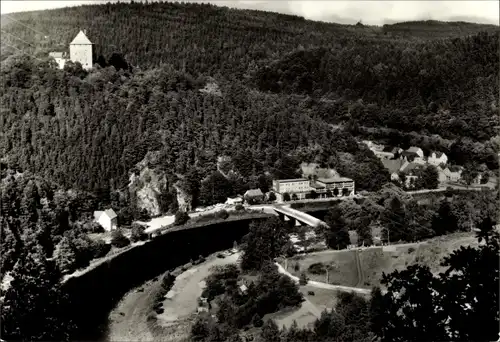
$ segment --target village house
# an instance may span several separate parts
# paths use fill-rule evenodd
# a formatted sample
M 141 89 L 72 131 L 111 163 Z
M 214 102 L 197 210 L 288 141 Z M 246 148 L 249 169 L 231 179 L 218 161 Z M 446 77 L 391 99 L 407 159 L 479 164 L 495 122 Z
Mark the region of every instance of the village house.
M 398 180 L 399 178 L 399 173 L 400 169 L 404 167 L 410 163 L 400 159 L 392 159 L 394 160 L 386 159 L 382 159 L 381 161 L 385 168 L 388 170 L 391 177 L 391 180 Z
M 432 152 L 429 156 L 427 160 L 428 163 L 435 166 L 444 165 L 447 163 L 448 159 L 445 153 L 441 152 Z
M 405 175 L 405 183 L 406 187 L 410 188 L 414 186 L 419 176 L 420 171 L 425 167 L 421 164 L 417 163 L 410 163 L 402 167 L 400 171 L 404 173 Z
M 225 203 L 225 204 L 230 205 L 242 204 L 243 203 L 243 199 L 239 196 L 232 198 L 228 197 Z
M 437 167 L 438 173 L 438 181 L 441 183 L 452 182 L 456 182 L 460 181 L 461 178 L 462 168 L 456 166 L 448 168 L 449 167 L 443 168 L 440 166 Z
M 81 30 L 76 36 L 70 44 L 69 50 L 69 60 L 68 55 L 64 52 L 50 52 L 49 55 L 50 57 L 54 58 L 60 69 L 63 69 L 67 61 L 78 62 L 82 65 L 83 68 L 87 70 L 92 68 L 93 64 L 93 44 L 88 38 L 85 33 L 85 30 Z
M 113 230 L 117 228 L 117 215 L 114 211 L 113 209 L 107 209 L 104 211 L 96 211 L 94 212 L 94 216 L 95 222 L 96 222 L 101 225 L 104 229 L 104 230 L 109 231 Z
M 424 154 L 422 149 L 418 147 L 410 147 L 410 148 L 402 152 L 401 151 L 401 156 L 400 158 L 407 161 L 411 163 L 425 164 Z
M 264 196 L 263 192 L 259 189 L 250 189 L 245 192 L 244 196 L 243 196 L 246 202 L 250 204 L 263 202 Z

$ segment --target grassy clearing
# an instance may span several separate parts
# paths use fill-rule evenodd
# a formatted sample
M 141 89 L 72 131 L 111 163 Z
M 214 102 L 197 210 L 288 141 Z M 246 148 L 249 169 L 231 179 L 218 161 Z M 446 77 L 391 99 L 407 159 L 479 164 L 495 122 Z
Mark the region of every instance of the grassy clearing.
M 357 284 L 358 280 L 355 256 L 354 251 L 342 251 L 340 252 L 332 251 L 302 256 L 298 256 L 290 258 L 287 263 L 287 270 L 295 276 L 300 276 L 301 272 L 305 272 L 308 278 L 313 281 L 326 282 L 326 274 L 314 274 L 309 271 L 310 266 L 315 263 L 321 263 L 325 265 L 331 265 L 332 269 L 329 273 L 329 283 L 335 285 L 354 286 Z
M 305 298 L 307 298 L 312 304 L 318 308 L 318 310 L 322 312 L 326 309 L 330 309 L 334 308 L 337 302 L 337 297 L 338 291 L 335 290 L 325 289 L 313 287 L 309 285 L 305 285 L 300 287 L 300 292 L 302 292 Z
M 477 246 L 478 242 L 473 233 L 466 232 L 452 234 L 417 243 L 387 247 L 374 247 L 361 250 L 359 256 L 361 264 L 363 281 L 358 286 L 368 288 L 379 285 L 383 273 L 390 273 L 395 270 L 402 270 L 411 265 L 418 264 L 427 265 L 436 274 L 445 270 L 440 265 L 443 258 L 462 246 Z M 358 281 L 354 250 L 345 250 L 341 251 L 326 251 L 302 256 L 298 256 L 288 259 L 287 266 L 288 271 L 298 277 L 304 270 L 310 280 L 326 282 L 326 274 L 314 274 L 309 271 L 309 267 L 313 264 L 318 263 L 325 265 L 332 265 L 334 269 L 329 272 L 329 283 L 335 285 L 356 286 Z

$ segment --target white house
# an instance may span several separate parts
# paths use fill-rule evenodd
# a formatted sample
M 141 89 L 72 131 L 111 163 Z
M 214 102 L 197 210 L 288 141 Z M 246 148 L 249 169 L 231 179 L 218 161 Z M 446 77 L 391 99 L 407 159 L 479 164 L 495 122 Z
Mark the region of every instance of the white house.
M 407 150 L 406 151 L 408 152 L 417 154 L 420 158 L 423 158 L 424 156 L 423 150 L 422 149 L 418 147 L 413 146 L 411 147 Z
M 114 211 L 113 209 L 107 209 L 104 211 L 95 211 L 94 213 L 94 217 L 95 221 L 101 225 L 106 231 L 110 231 L 116 229 L 117 227 L 117 215 Z
M 451 182 L 458 182 L 461 178 L 462 169 L 453 170 L 452 172 L 448 167 L 445 168 L 437 167 L 438 173 L 438 179 L 440 183 Z
M 241 197 L 237 197 L 233 198 L 228 197 L 225 203 L 225 204 L 230 205 L 242 204 L 243 203 L 243 199 Z
M 54 59 L 58 65 L 59 68 L 62 69 L 64 68 L 65 63 L 67 60 L 67 56 L 65 53 L 61 52 L 50 52 L 49 55 L 50 57 L 54 58 Z
M 435 166 L 438 166 L 442 164 L 446 164 L 448 160 L 448 159 L 445 153 L 441 152 L 432 152 L 428 158 L 428 163 Z

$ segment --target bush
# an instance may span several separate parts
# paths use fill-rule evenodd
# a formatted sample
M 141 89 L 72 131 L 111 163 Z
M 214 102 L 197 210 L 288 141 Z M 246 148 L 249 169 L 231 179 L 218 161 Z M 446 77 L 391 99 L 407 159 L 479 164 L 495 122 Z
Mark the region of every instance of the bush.
M 263 324 L 263 322 L 260 316 L 256 313 L 253 317 L 251 322 L 254 327 L 261 327 Z
M 415 248 L 411 247 L 408 249 L 408 253 L 410 254 L 415 251 Z
M 305 272 L 302 272 L 299 279 L 299 284 L 302 285 L 307 285 L 308 280 L 306 275 Z
M 225 220 L 226 219 L 229 217 L 229 213 L 225 210 L 223 209 L 218 212 L 217 213 L 217 217 Z
M 274 192 L 270 192 L 268 199 L 271 202 L 277 201 L 275 200 L 277 199 L 275 194 Z
M 175 215 L 175 218 L 174 225 L 181 225 L 186 223 L 190 218 L 188 214 L 184 211 L 177 211 Z
M 99 258 L 103 257 L 110 251 L 111 247 L 111 245 L 102 240 L 98 240 L 93 243 L 92 248 L 93 258 Z
M 325 266 L 321 263 L 314 263 L 309 266 L 308 270 L 310 273 L 318 275 L 325 274 L 326 272 Z
M 129 245 L 130 243 L 129 239 L 122 234 L 121 230 L 117 229 L 111 232 L 111 245 L 118 248 L 122 248 Z
M 244 206 L 241 204 L 236 204 L 235 209 L 235 210 L 240 211 L 244 209 Z
M 313 291 L 308 291 L 307 294 L 311 296 L 314 296 L 315 294 L 315 292 Z
M 300 270 L 300 265 L 298 262 L 294 264 L 294 271 L 299 272 Z
M 131 236 L 130 240 L 133 242 L 146 240 L 147 236 L 144 232 L 145 230 L 144 226 L 140 225 L 141 224 L 134 223 L 132 226 L 131 232 Z

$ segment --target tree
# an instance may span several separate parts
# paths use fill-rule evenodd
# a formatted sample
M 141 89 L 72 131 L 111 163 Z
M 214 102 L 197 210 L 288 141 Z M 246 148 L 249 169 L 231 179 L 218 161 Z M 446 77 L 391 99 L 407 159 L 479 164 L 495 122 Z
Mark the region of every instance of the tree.
M 268 198 L 270 202 L 272 202 L 276 201 L 276 196 L 274 192 L 270 192 L 269 194 L 269 198 Z
M 73 246 L 68 237 L 63 237 L 62 239 L 56 247 L 55 256 L 56 263 L 62 273 L 72 273 L 76 269 L 77 261 L 77 256 Z
M 124 236 L 120 229 L 116 229 L 111 232 L 111 245 L 118 248 L 122 248 L 130 244 L 130 242 L 128 238 Z
M 336 197 L 339 195 L 339 189 L 338 188 L 334 188 L 333 191 L 333 196 Z
M 251 322 L 253 326 L 258 327 L 262 327 L 263 323 L 262 319 L 257 312 L 253 317 Z
M 174 225 L 182 225 L 186 223 L 190 218 L 188 214 L 184 211 L 180 210 L 176 212 L 175 216 Z
M 241 265 L 242 269 L 247 270 L 260 270 L 266 263 L 283 254 L 290 248 L 289 241 L 285 225 L 279 218 L 274 217 L 264 221 L 258 222 L 252 222 L 250 226 L 249 232 L 243 239 L 243 253 Z
M 71 332 L 75 327 L 69 314 L 70 304 L 68 296 L 63 291 L 60 283 L 61 275 L 53 261 L 48 261 L 41 250 L 37 249 L 25 254 L 19 261 L 12 273 L 13 280 L 5 294 L 4 302 L 1 308 L 1 334 L 3 339 L 12 340 L 47 341 L 47 340 L 68 341 Z
M 309 197 L 312 199 L 316 199 L 318 196 L 319 195 L 315 192 L 317 191 L 311 190 L 309 194 Z
M 358 237 L 357 241 L 358 245 L 359 246 L 364 245 L 369 246 L 373 244 L 373 237 L 370 225 L 371 221 L 371 220 L 368 216 L 364 216 L 357 220 L 356 219 L 357 223 L 356 230 Z
M 439 181 L 439 177 L 437 169 L 434 166 L 430 165 L 423 169 L 417 182 L 417 188 L 422 189 L 437 189 L 438 187 Z
M 291 198 L 293 201 L 297 201 L 298 199 L 298 197 L 296 193 L 293 193 L 291 197 Z
M 274 321 L 275 320 L 269 319 L 263 324 L 260 335 L 260 340 L 263 342 L 279 342 L 281 341 L 280 332 L 278 327 Z
M 283 196 L 283 201 L 287 202 L 291 200 L 290 194 L 288 193 L 284 193 Z
M 135 223 L 132 224 L 131 235 L 130 240 L 133 242 L 141 241 L 146 239 L 147 235 L 145 233 L 145 229 L 142 225 Z
M 382 233 L 382 240 L 386 242 L 395 241 L 399 241 L 404 235 L 406 228 L 406 213 L 403 204 L 398 197 L 395 197 L 390 200 L 388 207 L 383 212 L 380 219 L 385 228 Z
M 342 191 L 342 196 L 348 196 L 350 194 L 350 190 L 346 188 L 343 188 Z
M 442 235 L 447 233 L 454 232 L 458 230 L 458 222 L 456 217 L 453 213 L 451 205 L 449 201 L 445 199 L 443 199 L 437 212 L 432 221 L 432 228 L 437 236 Z
M 347 247 L 350 243 L 350 239 L 349 234 L 346 223 L 339 208 L 335 207 L 329 211 L 325 219 L 326 222 L 329 227 L 326 231 L 325 237 L 327 245 L 331 248 L 339 249 L 343 249 Z
M 229 213 L 225 210 L 223 209 L 219 211 L 218 210 L 217 215 L 218 217 L 225 220 L 226 219 L 229 217 Z
M 444 340 L 491 341 L 498 339 L 499 314 L 498 299 L 499 264 L 498 266 L 499 238 L 498 233 L 490 229 L 486 229 L 487 243 L 474 248 L 470 247 L 462 247 L 444 259 L 441 265 L 447 269 L 438 276 L 434 276 L 427 266 L 413 265 L 402 271 L 396 271 L 383 277 L 382 284 L 387 287 L 387 293 L 382 295 L 379 291 L 373 291 L 371 307 L 372 317 L 372 330 L 384 341 L 403 340 Z
M 461 175 L 462 178 L 468 186 L 472 183 L 477 176 L 478 175 L 477 168 L 471 163 L 467 163 L 464 167 L 464 168 Z

